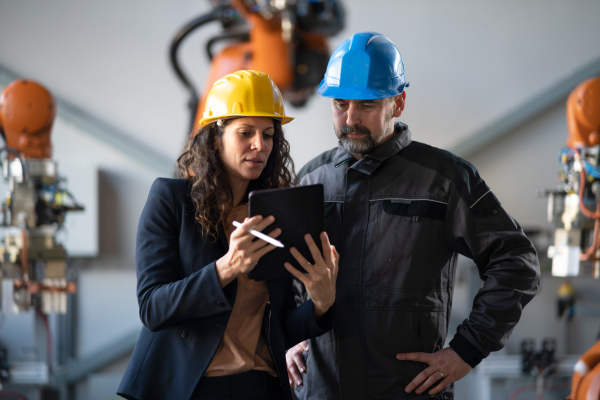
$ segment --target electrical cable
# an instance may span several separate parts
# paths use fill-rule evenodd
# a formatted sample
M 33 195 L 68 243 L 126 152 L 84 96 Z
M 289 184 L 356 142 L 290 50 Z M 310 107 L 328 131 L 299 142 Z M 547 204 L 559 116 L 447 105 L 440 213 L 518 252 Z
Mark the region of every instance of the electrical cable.
M 579 198 L 581 212 L 587 217 L 591 219 L 600 219 L 600 211 L 594 212 L 589 211 L 586 206 L 585 208 L 584 201 L 584 195 L 586 180 L 585 169 L 581 160 L 581 155 L 579 151 L 577 151 L 576 156 L 577 161 L 581 163 L 580 173 Z M 600 208 L 600 200 L 598 203 L 598 208 Z
M 219 7 L 209 13 L 202 15 L 189 22 L 182 28 L 178 32 L 171 43 L 169 52 L 171 64 L 178 78 L 186 88 L 190 95 L 188 106 L 191 112 L 190 131 L 192 130 L 194 125 L 195 111 L 199 102 L 199 97 L 197 92 L 193 85 L 181 68 L 177 56 L 180 44 L 192 31 L 209 22 L 222 19 L 224 14 L 223 7 Z

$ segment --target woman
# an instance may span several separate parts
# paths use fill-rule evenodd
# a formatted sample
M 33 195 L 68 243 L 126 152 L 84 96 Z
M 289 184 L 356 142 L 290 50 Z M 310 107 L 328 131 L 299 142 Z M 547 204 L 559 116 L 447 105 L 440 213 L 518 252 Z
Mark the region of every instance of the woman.
M 292 248 L 291 253 L 307 271 L 305 276 L 288 264 L 284 267 L 305 284 L 312 300 L 298 307 L 294 303 L 291 276 L 262 282 L 251 281 L 247 276 L 261 257 L 276 247 L 249 234 L 250 229 L 264 231 L 274 220 L 272 216 L 246 218 L 248 193 L 252 190 L 285 187 L 294 183 L 293 167 L 281 125 L 294 119 L 285 115 L 280 92 L 266 74 L 254 71 L 239 71 L 216 81 L 208 96 L 201 129 L 190 139 L 176 166 L 180 179 L 159 178 L 154 182 L 140 220 L 136 245 L 137 291 L 141 319 L 144 326 L 118 391 L 124 398 L 141 400 L 156 399 L 291 399 L 284 354 L 285 349 L 306 338 L 323 334 L 331 325 L 331 307 L 334 303 L 338 255 L 325 233 L 321 233 L 322 255 L 308 234 L 306 240 L 315 261 L 313 266 Z M 235 220 L 243 222 L 236 230 L 231 223 Z M 277 229 L 268 234 L 274 238 L 282 232 Z

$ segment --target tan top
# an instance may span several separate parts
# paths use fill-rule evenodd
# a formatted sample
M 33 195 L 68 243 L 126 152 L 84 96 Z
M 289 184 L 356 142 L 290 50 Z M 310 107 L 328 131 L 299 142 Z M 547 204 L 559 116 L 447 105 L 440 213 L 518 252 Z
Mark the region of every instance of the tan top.
M 276 377 L 276 369 L 265 340 L 262 334 L 262 323 L 265 310 L 269 298 L 267 285 L 265 281 L 258 282 L 248 278 L 245 273 L 237 278 L 237 293 L 230 317 L 220 344 L 204 375 L 210 377 L 231 375 L 254 370 L 266 371 Z M 228 238 L 233 229 L 226 227 Z
M 268 300 L 268 294 L 266 282 L 258 282 L 249 279 L 245 274 L 237 278 L 237 293 L 230 318 L 227 325 L 221 342 L 205 373 L 206 377 L 231 375 L 252 370 L 259 370 L 266 371 L 276 377 L 277 373 L 265 340 L 261 334 L 261 329 L 265 307 Z

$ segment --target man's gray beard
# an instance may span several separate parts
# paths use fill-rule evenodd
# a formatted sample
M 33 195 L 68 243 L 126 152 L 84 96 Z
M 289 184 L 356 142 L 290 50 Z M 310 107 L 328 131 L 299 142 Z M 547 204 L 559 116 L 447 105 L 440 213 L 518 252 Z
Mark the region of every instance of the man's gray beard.
M 363 126 L 345 126 L 338 130 L 334 129 L 335 133 L 345 150 L 352 154 L 356 154 L 365 155 L 390 137 L 381 133 L 393 130 L 394 125 L 393 112 L 387 117 L 387 121 L 382 128 L 382 132 L 377 132 L 376 139 L 374 139 L 372 132 L 367 128 Z M 346 135 L 351 132 L 367 134 L 365 138 L 350 138 Z
M 356 139 L 358 138 L 349 138 L 345 135 L 339 138 L 340 142 L 346 151 L 352 154 L 359 154 L 364 155 L 370 152 L 377 144 L 370 135 L 370 134 L 364 138 Z

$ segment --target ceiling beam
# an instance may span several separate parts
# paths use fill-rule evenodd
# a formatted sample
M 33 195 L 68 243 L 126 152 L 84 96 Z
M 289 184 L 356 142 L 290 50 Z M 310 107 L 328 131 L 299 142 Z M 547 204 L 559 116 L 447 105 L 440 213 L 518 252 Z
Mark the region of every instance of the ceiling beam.
M 128 134 L 105 122 L 101 119 L 91 114 L 82 108 L 52 94 L 57 104 L 57 117 L 71 124 L 76 128 L 78 132 L 92 136 L 94 139 L 107 144 L 124 155 L 137 161 L 164 176 L 168 176 L 173 175 L 174 160 L 155 150 L 142 141 L 136 139 L 134 135 Z M 0 90 L 15 80 L 28 78 L 22 77 L 0 64 Z
M 600 57 L 571 74 L 561 79 L 543 91 L 490 124 L 471 135 L 466 139 L 462 141 L 450 148 L 451 151 L 461 157 L 466 158 L 475 154 L 486 147 L 490 143 L 513 131 L 520 126 L 560 102 L 565 102 L 567 97 L 574 88 L 584 80 L 600 75 Z

